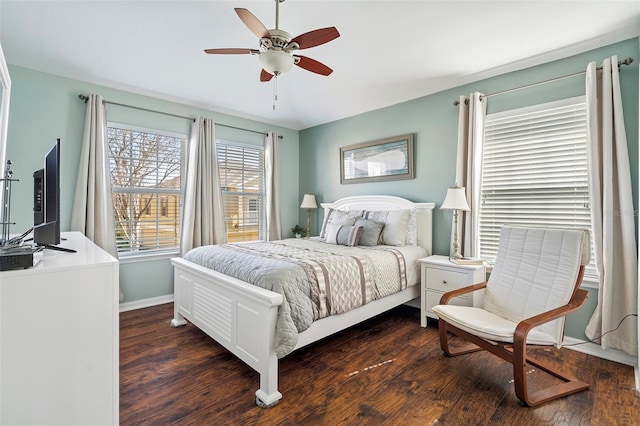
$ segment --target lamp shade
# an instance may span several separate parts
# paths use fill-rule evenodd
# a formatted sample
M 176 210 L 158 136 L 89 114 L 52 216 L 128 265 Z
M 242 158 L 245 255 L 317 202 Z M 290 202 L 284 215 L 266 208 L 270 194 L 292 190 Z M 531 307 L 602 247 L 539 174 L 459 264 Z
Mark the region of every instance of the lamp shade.
M 440 208 L 447 210 L 458 210 L 469 211 L 471 210 L 467 202 L 465 192 L 465 187 L 449 187 L 446 195 L 445 199 Z
M 301 205 L 300 208 L 304 208 L 309 209 L 313 208 L 313 209 L 317 208 L 317 204 L 316 202 L 315 195 L 311 194 L 305 194 Z

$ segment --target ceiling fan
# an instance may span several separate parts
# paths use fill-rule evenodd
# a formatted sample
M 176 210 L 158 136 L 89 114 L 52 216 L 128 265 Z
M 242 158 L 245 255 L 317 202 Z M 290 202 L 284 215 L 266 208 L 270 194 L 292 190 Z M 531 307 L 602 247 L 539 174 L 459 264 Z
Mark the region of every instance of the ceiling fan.
M 335 39 L 341 35 L 335 27 L 323 28 L 304 33 L 292 38 L 290 34 L 283 30 L 279 29 L 279 4 L 285 0 L 275 0 L 276 6 L 276 28 L 268 30 L 251 12 L 243 8 L 234 8 L 235 11 L 243 22 L 260 39 L 260 49 L 240 48 L 227 48 L 205 49 L 206 54 L 246 54 L 257 55 L 262 67 L 260 81 L 265 82 L 270 81 L 273 76 L 278 76 L 290 70 L 294 64 L 311 72 L 326 76 L 330 75 L 334 71 L 320 62 L 311 58 L 293 53 L 299 50 L 319 46 Z

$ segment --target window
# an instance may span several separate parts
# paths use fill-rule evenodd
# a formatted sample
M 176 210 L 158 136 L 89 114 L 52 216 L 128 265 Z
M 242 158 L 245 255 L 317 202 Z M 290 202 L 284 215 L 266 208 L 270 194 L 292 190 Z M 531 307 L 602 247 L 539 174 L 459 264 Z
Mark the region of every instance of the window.
M 265 208 L 266 204 L 264 166 L 264 150 L 262 146 L 246 145 L 225 141 L 218 140 L 216 144 L 226 225 L 228 241 L 232 242 L 257 240 L 266 238 L 266 221 Z
M 485 123 L 479 232 L 480 236 L 480 256 L 490 262 L 494 261 L 497 252 L 500 228 L 505 223 L 568 228 L 584 228 L 591 229 L 588 182 L 585 96 L 525 108 L 487 115 Z M 592 262 L 587 269 L 587 274 L 595 276 L 596 272 L 592 247 Z
M 107 132 L 110 155 L 110 165 L 117 249 L 121 254 L 136 254 L 154 252 L 175 252 L 179 247 L 179 235 L 181 212 L 181 172 L 185 154 L 186 136 L 116 124 L 109 122 Z

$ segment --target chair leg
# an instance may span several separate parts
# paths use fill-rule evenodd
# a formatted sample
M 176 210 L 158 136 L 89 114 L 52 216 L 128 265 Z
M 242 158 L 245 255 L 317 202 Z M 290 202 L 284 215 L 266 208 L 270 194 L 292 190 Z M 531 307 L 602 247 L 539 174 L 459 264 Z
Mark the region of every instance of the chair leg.
M 473 343 L 469 343 L 463 346 L 453 349 L 449 345 L 449 337 L 447 329 L 447 324 L 445 320 L 439 318 L 439 332 L 440 344 L 441 348 L 446 356 L 451 356 L 451 357 L 465 354 L 475 352 L 482 350 L 483 349 Z
M 514 346 L 513 351 L 513 366 L 515 393 L 522 403 L 528 406 L 536 406 L 549 401 L 555 399 L 574 393 L 585 390 L 589 388 L 589 384 L 576 379 L 538 360 L 526 356 L 526 347 L 517 350 Z M 562 383 L 548 387 L 529 393 L 527 382 L 526 363 L 537 367 L 546 372 L 563 381 Z

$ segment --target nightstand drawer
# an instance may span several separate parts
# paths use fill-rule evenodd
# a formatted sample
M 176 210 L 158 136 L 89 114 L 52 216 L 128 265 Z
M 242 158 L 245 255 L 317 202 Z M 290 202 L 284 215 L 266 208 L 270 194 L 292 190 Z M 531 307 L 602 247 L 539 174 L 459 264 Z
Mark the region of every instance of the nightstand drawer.
M 468 278 L 468 274 L 432 268 L 427 268 L 426 272 L 427 288 L 430 290 L 435 290 L 445 292 L 467 286 Z
M 429 313 L 433 313 L 432 308 L 435 306 L 440 304 L 440 299 L 444 293 L 428 291 L 426 293 L 426 309 Z M 464 306 L 470 306 L 468 296 L 460 296 L 454 298 L 449 301 L 449 304 L 453 305 Z

